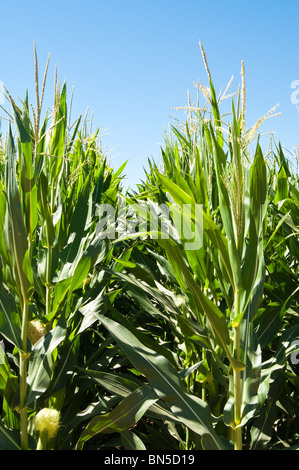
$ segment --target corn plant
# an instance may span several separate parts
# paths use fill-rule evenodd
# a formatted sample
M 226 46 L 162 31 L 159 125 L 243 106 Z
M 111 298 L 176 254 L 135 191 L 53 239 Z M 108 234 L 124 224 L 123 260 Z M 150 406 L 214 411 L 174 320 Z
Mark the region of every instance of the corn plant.
M 55 82 L 54 101 L 51 115 L 46 115 L 43 123 L 40 127 L 41 110 L 43 93 L 39 97 L 37 58 L 36 63 L 36 83 L 37 105 L 32 118 L 27 93 L 21 110 L 10 95 L 12 117 L 4 150 L 5 160 L 5 175 L 1 175 L 0 202 L 1 207 L 0 226 L 0 303 L 1 333 L 6 342 L 5 352 L 1 347 L 1 390 L 2 400 L 1 445 L 20 449 L 36 448 L 35 436 L 40 428 L 34 425 L 36 412 L 41 408 L 54 408 L 60 413 L 66 394 L 66 375 L 75 364 L 80 342 L 76 330 L 85 331 L 79 325 L 82 315 L 78 310 L 87 291 L 92 292 L 93 281 L 91 277 L 95 264 L 110 261 L 113 249 L 99 235 L 96 229 L 97 221 L 97 204 L 115 201 L 119 187 L 121 170 L 113 172 L 97 143 L 98 130 L 94 135 L 86 135 L 85 128 L 80 129 L 80 118 L 70 127 L 67 122 L 66 84 L 61 87 Z M 40 431 L 39 448 L 44 448 L 54 435 L 47 436 Z M 13 137 L 12 124 L 18 136 Z
M 45 77 L 40 96 L 36 55 L 36 107 L 31 117 L 27 93 L 20 109 L 10 95 L 11 111 L 8 135 L 0 152 L 0 328 L 4 349 L 0 346 L 0 386 L 1 406 L 0 443 L 1 449 L 103 450 L 107 449 L 220 450 L 262 449 L 298 446 L 298 387 L 296 358 L 298 345 L 298 176 L 292 171 L 280 145 L 264 155 L 259 140 L 252 146 L 262 119 L 247 131 L 245 119 L 245 73 L 242 65 L 242 86 L 232 101 L 230 120 L 219 112 L 230 86 L 217 98 L 205 54 L 202 50 L 210 86 L 195 85 L 208 101 L 204 108 L 187 104 L 188 120 L 173 126 L 162 150 L 162 165 L 149 160 L 149 170 L 135 192 L 123 193 L 120 182 L 123 166 L 116 172 L 110 168 L 98 142 L 98 131 L 92 135 L 80 119 L 69 125 L 66 85 L 60 86 L 55 78 L 53 108 L 40 126 Z M 105 217 L 106 205 L 115 210 L 118 221 Z M 201 241 L 190 248 L 188 244 L 194 238 Z M 122 231 L 123 219 L 128 223 L 127 231 Z M 108 236 L 112 228 L 114 239 Z
M 175 355 L 179 368 L 171 368 L 166 358 L 169 353 L 167 345 L 157 350 L 154 344 L 148 345 L 138 332 L 118 317 L 118 323 L 104 318 L 100 319 L 138 370 L 147 378 L 156 395 L 168 405 L 174 416 L 186 428 L 185 447 L 190 448 L 195 445 L 189 433 L 202 436 L 199 448 L 228 448 L 231 441 L 236 450 L 264 447 L 269 441 L 269 424 L 273 424 L 273 412 L 265 418 L 269 403 L 266 398 L 277 392 L 277 380 L 285 379 L 286 370 L 293 371 L 288 361 L 298 337 L 298 305 L 294 299 L 298 288 L 295 284 L 283 306 L 278 304 L 280 320 L 288 310 L 291 321 L 288 329 L 276 324 L 265 327 L 273 306 L 266 295 L 274 288 L 269 282 L 270 265 L 267 259 L 267 249 L 278 235 L 278 227 L 271 232 L 267 225 L 274 187 L 270 185 L 266 159 L 258 142 L 251 162 L 250 145 L 260 122 L 246 133 L 245 122 L 244 84 L 242 88 L 241 109 L 232 102 L 232 121 L 228 127 L 226 142 L 213 83 L 209 74 L 210 93 L 209 97 L 212 119 L 207 120 L 196 110 L 196 134 L 191 132 L 191 127 L 187 122 L 184 134 L 177 128 L 172 129 L 178 140 L 173 146 L 168 138 L 163 151 L 164 174 L 152 163 L 146 184 L 141 184 L 139 193 L 133 195 L 131 202 L 142 205 L 145 219 L 151 209 L 162 212 L 161 205 L 166 203 L 180 213 L 196 231 L 196 226 L 203 229 L 203 244 L 198 250 L 185 250 L 183 241 L 177 237 L 164 239 L 163 233 L 154 241 L 143 242 L 145 251 L 156 267 L 154 271 L 149 261 L 143 260 L 143 270 L 132 268 L 131 274 L 115 274 L 123 282 L 130 297 L 135 300 L 158 321 L 162 316 L 169 325 L 175 340 L 184 349 L 180 356 Z M 275 205 L 280 199 L 286 207 L 292 209 L 294 219 L 288 219 L 287 228 L 292 232 L 288 243 L 293 244 L 291 252 L 297 249 L 296 207 L 286 192 L 285 170 L 282 165 L 278 176 Z M 297 390 L 294 373 L 290 371 L 291 402 L 294 410 Z M 183 394 L 179 379 L 180 367 L 189 369 Z M 275 336 L 275 351 L 268 360 L 267 349 L 271 347 Z M 292 276 L 296 276 L 298 260 L 295 255 Z M 289 211 L 280 220 L 279 227 L 283 225 L 289 216 Z M 180 308 L 170 300 L 174 295 L 179 299 Z M 84 435 L 85 440 L 91 436 L 89 428 Z M 297 190 L 293 183 L 292 189 L 296 199 Z M 195 210 L 196 204 L 201 206 L 200 214 Z

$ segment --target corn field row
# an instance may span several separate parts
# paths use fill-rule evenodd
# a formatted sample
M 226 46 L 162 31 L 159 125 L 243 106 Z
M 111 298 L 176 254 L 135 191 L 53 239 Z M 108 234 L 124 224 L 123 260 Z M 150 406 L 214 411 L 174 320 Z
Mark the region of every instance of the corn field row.
M 0 450 L 244 450 L 293 449 L 299 446 L 298 377 L 299 313 L 299 176 L 280 145 L 273 142 L 265 154 L 258 137 L 259 123 L 246 129 L 244 67 L 240 91 L 231 98 L 231 116 L 221 116 L 221 98 L 217 97 L 204 53 L 210 87 L 197 85 L 208 101 L 205 107 L 187 105 L 188 117 L 172 126 L 161 150 L 161 162 L 148 161 L 149 168 L 135 190 L 125 191 L 123 185 L 125 165 L 116 170 L 111 168 L 99 141 L 99 131 L 90 134 L 81 118 L 70 123 L 66 84 L 55 86 L 52 110 L 42 119 L 43 86 L 41 95 L 36 85 L 36 109 L 30 107 L 28 93 L 19 107 L 7 91 L 10 104 L 7 135 L 1 138 L 0 166 Z M 180 225 L 188 226 L 201 242 L 192 249 L 186 249 L 187 236 Z M 132 229 L 122 233 L 116 222 L 124 217 Z M 171 224 L 171 236 L 163 234 L 162 226 Z M 156 226 L 149 228 L 149 214 L 155 215 Z M 113 207 L 115 218 L 107 216 L 107 207 Z

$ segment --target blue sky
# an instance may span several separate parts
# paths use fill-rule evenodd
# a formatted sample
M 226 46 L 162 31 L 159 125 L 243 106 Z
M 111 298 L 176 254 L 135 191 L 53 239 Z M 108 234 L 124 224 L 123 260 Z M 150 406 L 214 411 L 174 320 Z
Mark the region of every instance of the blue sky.
M 252 126 L 257 119 L 278 103 L 281 116 L 266 121 L 262 130 L 276 132 L 275 136 L 289 151 L 299 144 L 299 114 L 296 105 L 291 102 L 291 83 L 299 78 L 299 37 L 298 28 L 299 0 L 226 1 L 176 0 L 117 0 L 53 1 L 49 2 L 16 0 L 12 2 L 0 2 L 2 45 L 0 55 L 0 78 L 13 96 L 23 98 L 28 87 L 30 100 L 34 103 L 34 76 L 33 41 L 36 41 L 41 77 L 49 54 L 51 54 L 44 111 L 52 102 L 54 68 L 57 63 L 59 77 L 67 82 L 69 98 L 75 82 L 75 90 L 72 115 L 74 119 L 89 109 L 89 117 L 93 111 L 94 128 L 100 127 L 106 135 L 102 140 L 115 169 L 128 159 L 126 184 L 133 185 L 139 182 L 143 177 L 148 157 L 160 161 L 160 147 L 163 143 L 165 131 L 174 116 L 183 117 L 172 109 L 187 104 L 187 89 L 195 96 L 194 82 L 200 80 L 204 85 L 208 83 L 199 45 L 199 39 L 204 46 L 217 92 L 235 75 L 231 91 L 236 91 L 240 82 L 241 61 L 245 60 L 247 97 L 247 126 Z

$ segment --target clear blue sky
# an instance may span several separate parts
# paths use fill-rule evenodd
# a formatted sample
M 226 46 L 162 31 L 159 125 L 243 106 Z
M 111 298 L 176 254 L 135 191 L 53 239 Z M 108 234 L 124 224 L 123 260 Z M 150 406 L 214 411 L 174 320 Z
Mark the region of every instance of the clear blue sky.
M 236 91 L 240 80 L 241 60 L 245 60 L 247 93 L 247 126 L 253 125 L 257 119 L 279 102 L 282 116 L 267 121 L 262 129 L 276 131 L 276 139 L 289 149 L 299 144 L 299 115 L 296 105 L 291 103 L 291 82 L 299 79 L 299 31 L 298 26 L 299 0 L 226 1 L 176 0 L 114 0 L 56 1 L 16 0 L 12 2 L 0 2 L 2 48 L 1 46 L 0 78 L 13 96 L 23 98 L 27 87 L 34 104 L 34 77 L 33 40 L 37 47 L 41 77 L 43 73 L 49 51 L 51 55 L 45 106 L 52 95 L 55 65 L 57 64 L 59 77 L 67 82 L 69 97 L 74 82 L 75 86 L 73 117 L 84 114 L 87 108 L 94 113 L 94 126 L 104 129 L 109 134 L 102 141 L 109 152 L 115 168 L 128 159 L 127 184 L 135 185 L 143 176 L 143 166 L 147 166 L 147 157 L 160 158 L 160 146 L 163 142 L 164 131 L 175 114 L 173 108 L 187 104 L 187 89 L 193 97 L 195 92 L 193 83 L 198 80 L 208 86 L 198 41 L 203 43 L 217 90 L 226 85 L 232 74 L 234 78 L 232 91 Z

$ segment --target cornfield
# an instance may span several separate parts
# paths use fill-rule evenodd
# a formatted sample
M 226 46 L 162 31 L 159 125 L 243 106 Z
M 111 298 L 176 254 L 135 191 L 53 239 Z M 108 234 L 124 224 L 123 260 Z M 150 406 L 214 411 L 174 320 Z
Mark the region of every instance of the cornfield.
M 99 129 L 94 134 L 87 130 L 86 121 L 80 117 L 72 123 L 66 85 L 55 80 L 52 109 L 42 116 L 43 95 L 46 83 L 47 67 L 40 93 L 36 50 L 35 55 L 36 107 L 31 107 L 27 92 L 19 107 L 7 90 L 11 111 L 6 111 L 8 134 L 1 138 L 0 157 L 0 450 L 270 450 L 299 448 L 298 378 L 299 312 L 299 179 L 297 170 L 274 139 L 265 153 L 260 143 L 259 128 L 267 118 L 273 116 L 274 109 L 248 129 L 246 125 L 246 91 L 244 62 L 241 68 L 241 84 L 237 93 L 228 96 L 230 85 L 217 97 L 204 51 L 201 45 L 209 86 L 197 83 L 198 96 L 205 96 L 205 107 L 189 104 L 184 108 L 188 118 L 171 126 L 161 150 L 161 162 L 148 161 L 149 168 L 135 190 L 125 190 L 123 184 L 125 165 L 116 170 L 111 167 L 102 147 Z M 231 100 L 231 114 L 221 115 L 222 101 Z

